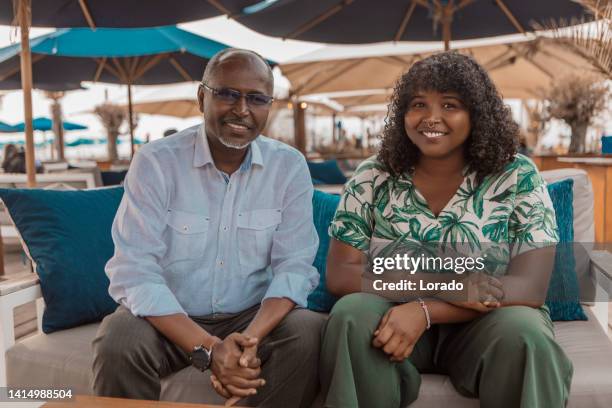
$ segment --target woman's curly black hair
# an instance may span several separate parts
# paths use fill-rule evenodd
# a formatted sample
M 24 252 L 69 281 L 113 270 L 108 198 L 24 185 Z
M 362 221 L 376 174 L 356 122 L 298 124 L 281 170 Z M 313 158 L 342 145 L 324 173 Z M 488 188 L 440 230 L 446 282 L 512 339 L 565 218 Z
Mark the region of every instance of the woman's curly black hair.
M 392 175 L 397 175 L 412 171 L 420 155 L 419 149 L 407 136 L 404 125 L 404 117 L 413 96 L 420 91 L 456 92 L 468 110 L 471 124 L 471 132 L 466 141 L 465 158 L 470 170 L 476 172 L 476 178 L 479 183 L 487 175 L 499 173 L 517 154 L 519 129 L 511 114 L 510 108 L 506 106 L 493 83 L 486 72 L 475 60 L 470 57 L 452 51 L 437 54 L 417 62 L 400 78 L 395 86 L 381 139 L 382 143 L 378 158 Z

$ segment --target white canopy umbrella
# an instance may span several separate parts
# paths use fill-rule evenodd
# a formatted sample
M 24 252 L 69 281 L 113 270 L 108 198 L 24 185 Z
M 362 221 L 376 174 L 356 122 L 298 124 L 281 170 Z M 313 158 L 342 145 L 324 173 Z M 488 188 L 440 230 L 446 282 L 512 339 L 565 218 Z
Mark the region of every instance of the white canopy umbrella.
M 145 114 L 173 116 L 180 118 L 187 118 L 201 115 L 198 107 L 197 96 L 198 82 L 188 82 L 176 84 L 134 87 L 135 91 L 132 101 L 132 107 L 134 112 Z M 116 103 L 127 107 L 128 102 L 126 98 L 122 98 Z
M 329 46 L 305 55 L 281 65 L 281 70 L 292 84 L 291 92 L 295 95 L 361 90 L 391 90 L 399 77 L 416 61 L 441 50 L 440 46 L 433 45 L 426 49 L 422 44 L 416 48 L 415 44 L 396 44 L 386 43 L 366 46 Z M 588 62 L 577 56 L 549 38 L 542 37 L 527 39 L 515 36 L 497 39 L 483 46 L 481 41 L 458 42 L 456 51 L 472 56 L 487 69 L 492 79 L 505 98 L 532 99 L 541 97 L 541 91 L 550 87 L 552 81 L 572 73 L 583 75 L 588 72 L 595 72 Z M 379 103 L 367 100 L 360 103 Z

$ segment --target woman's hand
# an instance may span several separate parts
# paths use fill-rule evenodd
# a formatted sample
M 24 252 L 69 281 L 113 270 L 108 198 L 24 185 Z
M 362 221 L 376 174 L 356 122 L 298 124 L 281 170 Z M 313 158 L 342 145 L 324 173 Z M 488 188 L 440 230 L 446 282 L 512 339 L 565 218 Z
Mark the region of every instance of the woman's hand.
M 383 317 L 377 329 L 374 333 L 373 346 L 382 349 L 382 351 L 389 355 L 391 361 L 400 362 L 407 358 L 412 352 L 415 345 L 427 327 L 427 321 L 424 311 L 419 303 L 413 302 L 391 307 Z
M 451 301 L 450 303 L 456 306 L 477 311 L 482 313 L 486 313 L 501 306 L 501 301 L 504 297 L 503 285 L 501 281 L 495 277 L 479 273 L 471 273 L 467 278 L 462 281 L 467 289 L 467 300 L 463 301 Z

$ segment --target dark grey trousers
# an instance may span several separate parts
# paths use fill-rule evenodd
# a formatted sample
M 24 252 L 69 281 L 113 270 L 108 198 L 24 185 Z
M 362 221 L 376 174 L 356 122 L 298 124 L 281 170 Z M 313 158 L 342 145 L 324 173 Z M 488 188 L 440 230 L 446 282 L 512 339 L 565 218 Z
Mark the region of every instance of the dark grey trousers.
M 134 316 L 127 308 L 120 306 L 115 312 L 104 319 L 93 342 L 94 359 L 93 364 L 93 385 L 96 395 L 151 400 L 159 400 L 161 387 L 160 379 L 184 368 L 190 364 L 187 354 L 157 331 L 146 319 Z M 281 322 L 259 345 L 262 362 L 262 376 L 266 381 L 266 385 L 258 389 L 258 394 L 242 400 L 237 405 L 269 407 L 310 407 L 318 389 L 318 367 L 321 331 L 326 316 L 304 309 L 293 309 Z M 223 339 L 231 333 L 244 331 L 259 309 L 259 305 L 236 314 L 217 314 L 190 318 L 210 333 Z M 210 372 L 204 377 L 208 382 Z

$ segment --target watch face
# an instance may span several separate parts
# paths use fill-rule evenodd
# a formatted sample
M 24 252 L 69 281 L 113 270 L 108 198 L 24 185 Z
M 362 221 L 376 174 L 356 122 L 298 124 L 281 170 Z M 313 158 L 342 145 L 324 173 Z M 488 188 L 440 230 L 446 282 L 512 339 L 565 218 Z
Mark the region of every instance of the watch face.
M 202 371 L 204 371 L 209 368 L 210 362 L 210 357 L 208 352 L 204 349 L 200 349 L 198 350 L 194 350 L 191 355 L 192 365 Z

